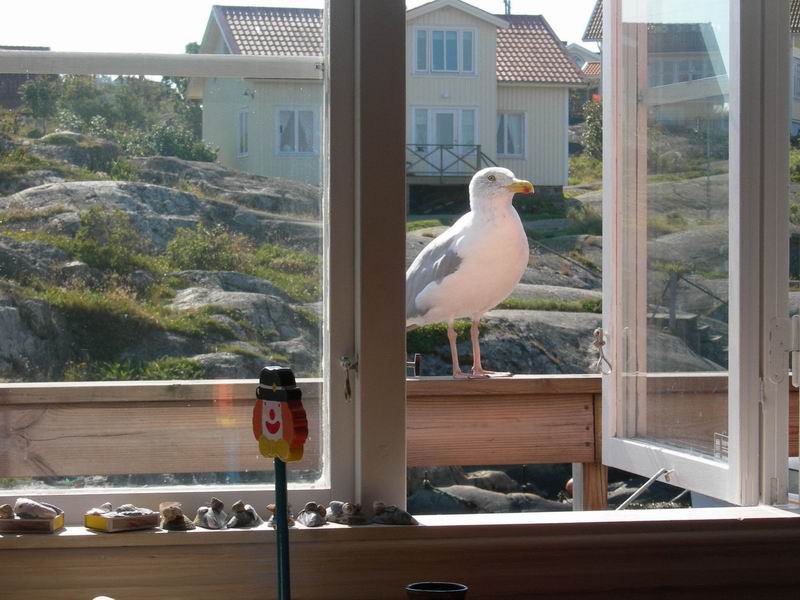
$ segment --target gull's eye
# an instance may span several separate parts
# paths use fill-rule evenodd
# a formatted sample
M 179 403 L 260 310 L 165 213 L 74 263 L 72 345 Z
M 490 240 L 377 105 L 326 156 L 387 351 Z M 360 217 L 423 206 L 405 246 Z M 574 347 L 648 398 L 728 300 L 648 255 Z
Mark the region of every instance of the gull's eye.
M 487 178 L 489 181 L 493 182 L 497 179 L 496 178 L 495 176 L 490 174 Z

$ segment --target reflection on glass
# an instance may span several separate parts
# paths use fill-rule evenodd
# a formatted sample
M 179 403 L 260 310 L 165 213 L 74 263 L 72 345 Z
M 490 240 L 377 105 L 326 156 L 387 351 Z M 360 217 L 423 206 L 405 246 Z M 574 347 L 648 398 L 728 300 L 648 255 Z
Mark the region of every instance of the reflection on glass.
M 641 438 L 694 451 L 722 461 L 727 460 L 727 393 L 724 377 L 689 375 L 723 373 L 728 366 L 729 122 L 728 70 L 729 5 L 727 1 L 698 2 L 623 1 L 622 82 L 624 188 L 621 213 L 624 271 L 621 294 L 625 359 L 624 369 L 625 408 L 622 427 L 625 436 Z

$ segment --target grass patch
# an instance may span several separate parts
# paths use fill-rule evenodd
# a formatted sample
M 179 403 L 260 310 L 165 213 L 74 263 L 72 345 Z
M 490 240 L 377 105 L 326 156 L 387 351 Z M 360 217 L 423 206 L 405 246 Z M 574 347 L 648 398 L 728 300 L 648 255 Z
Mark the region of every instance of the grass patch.
M 411 221 L 406 222 L 406 229 L 407 233 L 423 229 L 434 227 L 449 226 L 449 223 L 444 222 L 442 219 L 426 219 Z
M 584 154 L 570 156 L 569 165 L 568 181 L 569 185 L 579 185 L 596 184 L 602 181 L 602 161 L 588 156 Z
M 524 299 L 508 298 L 497 307 L 501 309 L 544 311 L 571 312 L 592 313 L 598 314 L 602 313 L 602 300 L 575 300 L 571 301 L 539 299 L 534 300 Z
M 120 381 L 143 380 L 188 380 L 199 379 L 204 376 L 203 368 L 196 362 L 190 359 L 182 357 L 165 357 L 149 362 L 144 362 L 131 360 L 119 361 L 98 361 L 75 363 L 70 363 L 64 368 L 64 381 Z
M 444 322 L 420 327 L 407 333 L 407 353 L 431 353 L 442 347 L 449 347 L 449 341 L 447 335 L 447 326 Z M 465 338 L 469 340 L 471 324 L 470 320 L 464 319 L 455 321 L 454 328 L 459 338 Z M 479 326 L 479 332 L 484 334 L 486 327 L 482 322 Z
M 0 225 L 8 225 L 16 223 L 27 222 L 48 218 L 57 214 L 63 213 L 67 210 L 64 205 L 60 204 L 53 205 L 40 209 L 26 209 L 12 204 L 7 209 L 0 211 Z
M 68 165 L 57 161 L 39 158 L 24 148 L 16 148 L 0 157 L 0 180 L 12 183 L 16 182 L 29 172 L 36 170 L 45 170 L 54 172 L 68 181 L 86 181 L 107 179 L 85 168 Z
M 685 217 L 676 211 L 674 211 L 665 215 L 655 216 L 648 219 L 648 237 L 652 238 L 679 232 L 689 229 L 689 223 Z

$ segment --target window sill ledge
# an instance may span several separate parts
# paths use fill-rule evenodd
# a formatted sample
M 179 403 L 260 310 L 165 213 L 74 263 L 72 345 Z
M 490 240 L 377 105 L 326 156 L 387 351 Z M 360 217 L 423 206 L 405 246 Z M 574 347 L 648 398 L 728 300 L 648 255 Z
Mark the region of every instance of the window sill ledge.
M 618 537 L 630 544 L 632 536 L 658 536 L 664 542 L 664 535 L 677 536 L 682 539 L 713 534 L 741 538 L 750 535 L 762 535 L 767 530 L 797 537 L 800 526 L 800 512 L 776 507 L 743 507 L 671 510 L 570 512 L 564 513 L 532 513 L 420 516 L 420 526 L 394 526 L 370 525 L 355 527 L 333 524 L 318 528 L 293 527 L 290 531 L 292 544 L 418 540 L 429 540 L 483 538 L 531 539 L 534 535 L 539 546 L 581 544 L 580 539 L 602 539 L 609 541 Z M 89 531 L 82 527 L 68 527 L 55 534 L 0 535 L 0 550 L 184 546 L 256 544 L 274 544 L 274 530 L 266 524 L 253 529 L 213 531 L 198 528 L 188 532 L 174 532 L 151 530 L 111 534 Z

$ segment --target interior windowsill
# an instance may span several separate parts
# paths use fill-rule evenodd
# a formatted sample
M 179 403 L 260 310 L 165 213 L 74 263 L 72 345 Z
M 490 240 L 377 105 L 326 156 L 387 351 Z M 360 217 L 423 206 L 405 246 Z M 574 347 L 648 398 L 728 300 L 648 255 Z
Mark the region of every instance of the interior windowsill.
M 289 531 L 293 543 L 425 538 L 467 538 L 473 536 L 541 536 L 542 540 L 601 533 L 612 534 L 625 534 L 651 532 L 659 528 L 678 531 L 687 529 L 686 523 L 691 522 L 691 529 L 720 527 L 723 522 L 727 524 L 749 522 L 753 525 L 777 519 L 799 519 L 800 511 L 767 506 L 722 508 L 568 512 L 554 513 L 527 513 L 419 516 L 420 526 L 395 526 L 371 525 L 354 527 L 332 524 L 319 528 L 294 527 Z M 274 543 L 274 530 L 266 524 L 253 529 L 212 531 L 199 528 L 188 532 L 171 532 L 158 529 L 110 534 L 90 531 L 83 527 L 71 526 L 53 534 L 0 534 L 0 550 L 112 547 Z M 800 520 L 792 523 L 800 527 Z

